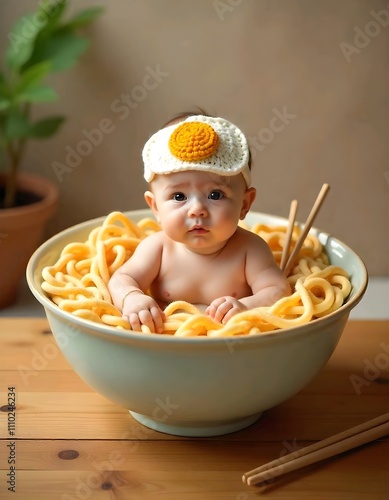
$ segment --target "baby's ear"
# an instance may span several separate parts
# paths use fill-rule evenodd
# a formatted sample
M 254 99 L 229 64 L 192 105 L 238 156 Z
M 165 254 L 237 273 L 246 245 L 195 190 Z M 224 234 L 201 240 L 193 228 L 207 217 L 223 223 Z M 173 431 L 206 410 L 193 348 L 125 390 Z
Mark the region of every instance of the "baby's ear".
M 144 193 L 144 197 L 148 205 L 151 209 L 153 212 L 158 222 L 159 222 L 159 214 L 155 198 L 155 196 L 151 191 L 147 191 Z
M 254 187 L 250 187 L 245 191 L 243 199 L 241 211 L 240 216 L 240 220 L 243 220 L 246 216 L 250 209 L 256 197 L 256 190 Z

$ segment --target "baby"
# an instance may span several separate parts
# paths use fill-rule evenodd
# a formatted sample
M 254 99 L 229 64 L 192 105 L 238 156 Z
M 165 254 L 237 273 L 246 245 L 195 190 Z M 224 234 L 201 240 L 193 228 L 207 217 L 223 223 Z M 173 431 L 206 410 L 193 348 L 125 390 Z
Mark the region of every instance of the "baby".
M 144 176 L 151 189 L 145 193 L 146 201 L 163 229 L 141 241 L 130 259 L 114 273 L 108 285 L 114 304 L 129 322 L 133 330 L 140 331 L 143 324 L 153 332 L 162 332 L 165 317 L 163 310 L 171 302 L 181 300 L 192 303 L 216 321 L 225 323 L 234 315 L 242 311 L 260 306 L 269 306 L 282 297 L 290 294 L 290 287 L 273 258 L 271 250 L 262 238 L 238 225 L 239 220 L 243 220 L 254 202 L 256 191 L 250 184 L 250 154 L 246 138 L 237 127 L 225 119 L 201 115 L 189 115 L 157 132 L 148 140 L 143 149 Z

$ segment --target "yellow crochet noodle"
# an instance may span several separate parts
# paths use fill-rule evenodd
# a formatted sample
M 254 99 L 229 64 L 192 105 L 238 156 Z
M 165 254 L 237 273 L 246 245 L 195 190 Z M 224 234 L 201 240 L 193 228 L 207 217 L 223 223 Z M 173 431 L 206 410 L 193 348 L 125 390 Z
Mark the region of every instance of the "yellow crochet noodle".
M 328 314 L 338 309 L 347 298 L 351 290 L 351 284 L 345 269 L 330 264 L 319 240 L 313 234 L 308 234 L 297 258 L 297 264 L 291 271 L 287 279 L 292 286 L 293 292 L 290 296 L 282 298 L 270 307 L 261 307 L 242 312 L 234 316 L 224 325 L 203 314 L 193 305 L 183 301 L 176 301 L 167 306 L 164 312 L 166 316 L 163 334 L 181 337 L 207 336 L 211 338 L 258 334 L 301 325 Z M 125 330 L 131 330 L 130 324 L 122 318 L 121 312 L 113 305 L 107 286 L 110 277 L 125 261 L 129 259 L 140 241 L 152 233 L 160 230 L 159 226 L 152 218 L 145 218 L 136 224 L 119 212 L 111 212 L 101 225 L 90 232 L 87 241 L 68 244 L 63 249 L 56 263 L 43 269 L 42 274 L 43 279 L 42 288 L 51 299 L 59 308 L 85 320 Z M 261 236 L 268 244 L 274 255 L 276 262 L 280 262 L 286 234 L 286 227 L 257 224 L 251 228 L 241 225 Z M 292 236 L 292 249 L 300 233 L 299 229 L 295 227 Z M 150 330 L 143 325 L 141 334 L 151 334 Z

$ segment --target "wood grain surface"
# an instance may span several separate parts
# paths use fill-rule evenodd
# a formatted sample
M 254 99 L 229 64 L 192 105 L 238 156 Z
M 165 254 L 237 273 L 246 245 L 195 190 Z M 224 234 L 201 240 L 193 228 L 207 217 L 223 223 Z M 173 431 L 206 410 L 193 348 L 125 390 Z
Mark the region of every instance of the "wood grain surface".
M 284 403 L 268 411 L 252 426 L 236 433 L 212 438 L 182 438 L 156 432 L 137 423 L 127 411 L 91 390 L 73 371 L 58 349 L 45 319 L 28 318 L 0 319 L 0 498 L 42 500 L 104 499 L 229 500 L 248 500 L 261 498 L 284 499 L 355 499 L 389 500 L 389 436 L 351 451 L 278 478 L 265 485 L 250 487 L 241 482 L 243 473 L 267 462 L 389 411 L 389 321 L 350 321 L 332 357 L 326 366 L 304 390 Z M 15 428 L 10 427 L 8 392 L 16 393 Z M 12 476 L 15 484 L 13 493 L 10 489 Z M 13 459 L 16 469 L 11 470 Z

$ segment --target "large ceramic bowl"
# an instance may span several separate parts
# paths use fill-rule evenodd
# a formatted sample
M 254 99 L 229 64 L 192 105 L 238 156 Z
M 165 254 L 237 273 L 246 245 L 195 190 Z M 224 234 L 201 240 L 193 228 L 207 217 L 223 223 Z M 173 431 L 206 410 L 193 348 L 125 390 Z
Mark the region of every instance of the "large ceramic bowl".
M 90 231 L 103 223 L 103 217 L 79 224 L 56 235 L 41 245 L 31 258 L 27 268 L 27 280 L 32 293 L 44 307 L 51 329 L 59 347 L 77 374 L 93 389 L 115 403 L 129 410 L 132 416 L 144 425 L 159 431 L 182 436 L 214 436 L 239 430 L 253 423 L 264 411 L 281 403 L 300 391 L 324 366 L 336 347 L 351 311 L 361 299 L 367 286 L 367 270 L 358 255 L 341 241 L 317 230 L 313 230 L 324 246 L 332 263 L 346 269 L 351 276 L 352 292 L 346 303 L 335 312 L 304 325 L 271 333 L 227 339 L 202 337 L 181 338 L 165 335 L 132 333 L 85 321 L 61 310 L 47 298 L 41 287 L 43 267 L 54 264 L 64 246 L 69 242 L 86 240 Z M 287 225 L 286 219 L 253 212 L 245 218 L 249 225 L 259 222 L 270 225 Z M 151 216 L 149 210 L 136 210 L 125 214 L 134 221 Z

